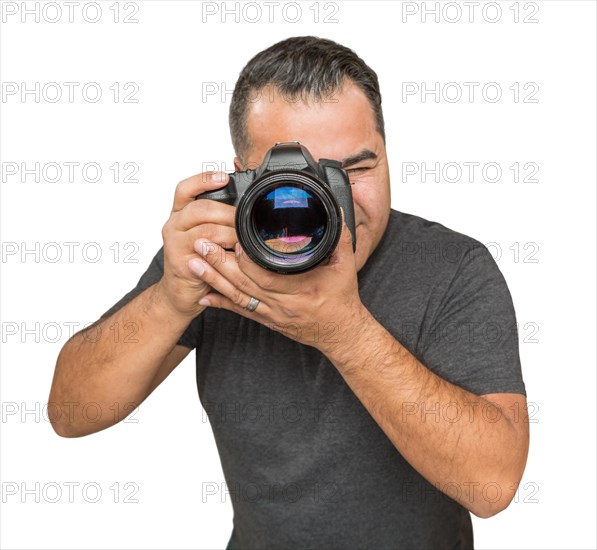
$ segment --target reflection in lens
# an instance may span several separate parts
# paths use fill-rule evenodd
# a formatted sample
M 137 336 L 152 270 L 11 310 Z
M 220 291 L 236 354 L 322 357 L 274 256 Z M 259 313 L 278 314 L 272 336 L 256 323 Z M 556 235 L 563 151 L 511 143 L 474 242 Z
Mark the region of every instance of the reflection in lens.
M 320 243 L 324 235 L 327 224 L 326 211 L 320 199 L 301 187 L 293 186 L 283 186 L 265 193 L 255 201 L 253 212 L 255 227 L 264 244 L 274 251 L 289 254 L 303 254 L 312 250 Z

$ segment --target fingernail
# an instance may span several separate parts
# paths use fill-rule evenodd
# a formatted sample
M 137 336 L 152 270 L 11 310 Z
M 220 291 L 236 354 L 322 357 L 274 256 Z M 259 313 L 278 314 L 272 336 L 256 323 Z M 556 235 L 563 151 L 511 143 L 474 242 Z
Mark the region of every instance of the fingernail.
M 214 183 L 222 183 L 228 180 L 228 174 L 224 172 L 215 172 L 210 175 L 210 180 Z
M 205 263 L 200 260 L 196 258 L 189 260 L 189 267 L 193 273 L 200 277 L 204 274 L 205 270 Z
M 198 303 L 203 306 L 210 306 L 210 303 L 208 299 L 206 298 L 202 298 Z

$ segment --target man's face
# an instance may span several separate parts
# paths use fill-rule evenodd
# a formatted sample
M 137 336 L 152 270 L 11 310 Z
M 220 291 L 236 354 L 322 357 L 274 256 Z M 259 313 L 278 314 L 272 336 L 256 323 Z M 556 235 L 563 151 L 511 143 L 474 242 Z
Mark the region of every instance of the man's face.
M 357 244 L 355 253 L 357 270 L 361 269 L 380 241 L 386 228 L 390 211 L 390 192 L 389 173 L 385 147 L 381 135 L 376 131 L 374 113 L 364 93 L 354 83 L 344 85 L 342 92 L 318 101 L 310 100 L 307 104 L 301 100 L 289 101 L 277 90 L 263 89 L 258 99 L 250 103 L 247 119 L 248 131 L 253 148 L 245 154 L 245 167 L 240 167 L 239 158 L 235 159 L 236 169 L 253 168 L 259 166 L 268 150 L 278 142 L 298 141 L 307 148 L 315 159 L 325 158 L 341 161 L 350 178 L 354 204 Z

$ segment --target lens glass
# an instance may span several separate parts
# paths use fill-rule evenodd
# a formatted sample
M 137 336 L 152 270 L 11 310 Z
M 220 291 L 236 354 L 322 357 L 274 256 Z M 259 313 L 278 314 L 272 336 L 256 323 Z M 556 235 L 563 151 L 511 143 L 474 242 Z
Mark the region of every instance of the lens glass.
M 326 211 L 320 199 L 307 188 L 301 185 L 289 185 L 282 183 L 274 189 L 269 188 L 256 199 L 253 208 L 253 221 L 257 233 L 265 245 L 270 249 L 278 253 L 301 256 L 314 250 L 323 238 L 327 225 Z

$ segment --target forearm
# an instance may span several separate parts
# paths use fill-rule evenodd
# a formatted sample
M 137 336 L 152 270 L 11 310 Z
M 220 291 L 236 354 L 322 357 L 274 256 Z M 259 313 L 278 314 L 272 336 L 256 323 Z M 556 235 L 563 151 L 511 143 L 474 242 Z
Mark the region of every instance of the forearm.
M 438 377 L 423 365 L 366 311 L 352 330 L 328 356 L 350 387 L 401 454 L 423 477 L 477 515 L 489 516 L 506 507 L 511 500 L 523 471 L 526 458 L 525 445 L 520 439 L 523 435 L 515 427 L 508 411 L 504 411 L 494 404 Z
M 69 436 L 85 435 L 107 428 L 124 418 L 147 397 L 153 380 L 164 360 L 172 350 L 191 320 L 174 311 L 163 297 L 158 283 L 148 288 L 111 316 L 74 335 L 61 350 L 57 362 L 49 398 L 49 408 L 56 409 L 54 427 L 59 434 Z

